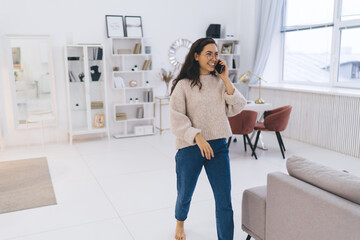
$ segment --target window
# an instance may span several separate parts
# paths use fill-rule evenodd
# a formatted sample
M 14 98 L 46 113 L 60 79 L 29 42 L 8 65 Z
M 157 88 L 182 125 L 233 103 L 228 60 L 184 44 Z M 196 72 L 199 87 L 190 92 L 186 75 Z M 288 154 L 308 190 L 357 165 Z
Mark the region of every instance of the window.
M 360 83 L 360 28 L 351 28 L 349 29 L 340 29 L 341 33 L 340 54 L 338 66 L 338 81 L 346 83 Z
M 316 24 L 323 23 L 328 23 L 333 21 L 334 0 L 286 0 L 286 26 L 295 26 Z
M 360 0 L 286 0 L 283 21 L 282 33 L 283 35 L 283 82 L 294 83 L 342 86 L 360 87 L 360 46 L 359 42 L 360 36 Z
M 341 20 L 345 20 L 358 19 L 360 18 L 360 1 L 358 0 L 342 0 L 342 7 Z
M 313 82 L 322 83 L 328 83 L 330 78 L 329 68 L 331 52 L 331 40 L 332 28 L 321 28 L 319 29 L 313 29 L 306 31 L 295 31 L 287 33 L 285 37 L 286 47 L 285 45 L 284 60 L 284 79 L 285 79 L 291 82 L 305 82 L 309 83 Z

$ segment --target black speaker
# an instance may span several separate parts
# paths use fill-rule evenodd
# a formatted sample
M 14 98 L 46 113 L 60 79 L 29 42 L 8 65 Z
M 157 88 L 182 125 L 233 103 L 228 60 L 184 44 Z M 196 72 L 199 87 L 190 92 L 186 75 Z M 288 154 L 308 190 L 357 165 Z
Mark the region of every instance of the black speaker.
M 206 37 L 216 38 L 220 38 L 220 34 L 221 26 L 220 24 L 210 24 L 206 32 Z

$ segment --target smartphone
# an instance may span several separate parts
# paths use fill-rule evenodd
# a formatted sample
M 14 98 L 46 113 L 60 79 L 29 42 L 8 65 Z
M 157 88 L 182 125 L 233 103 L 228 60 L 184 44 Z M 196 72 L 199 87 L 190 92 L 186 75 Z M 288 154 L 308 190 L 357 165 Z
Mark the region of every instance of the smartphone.
M 225 67 L 225 66 L 220 64 L 220 61 L 218 61 L 215 67 L 216 71 L 220 74 L 224 71 Z

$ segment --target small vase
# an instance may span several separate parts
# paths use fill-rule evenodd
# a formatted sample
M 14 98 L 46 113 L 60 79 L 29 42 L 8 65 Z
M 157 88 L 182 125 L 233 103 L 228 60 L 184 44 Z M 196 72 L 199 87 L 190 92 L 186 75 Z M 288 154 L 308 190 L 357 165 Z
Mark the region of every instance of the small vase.
M 167 97 L 169 96 L 169 82 L 164 82 L 166 83 L 166 87 L 164 96 Z

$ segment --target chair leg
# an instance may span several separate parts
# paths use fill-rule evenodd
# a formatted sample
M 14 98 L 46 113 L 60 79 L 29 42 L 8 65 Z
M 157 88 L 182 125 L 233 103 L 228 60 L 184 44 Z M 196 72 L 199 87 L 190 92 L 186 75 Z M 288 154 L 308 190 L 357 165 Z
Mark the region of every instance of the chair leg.
M 282 140 L 281 141 L 281 136 L 279 132 L 276 132 L 276 134 L 280 148 L 283 158 L 284 160 L 285 158 L 283 147 L 281 142 Z
M 246 240 L 250 240 L 251 238 L 251 236 L 249 234 L 246 239 Z
M 279 140 L 280 140 L 281 146 L 284 152 L 286 151 L 282 138 L 280 132 L 276 132 L 277 135 Z
M 227 143 L 227 148 L 229 148 L 231 142 L 232 136 L 230 136 Z
M 243 137 L 243 138 L 245 153 L 247 150 L 246 143 L 246 139 L 244 134 Z
M 255 144 L 254 142 L 254 148 L 253 146 L 254 150 L 255 151 L 257 147 L 257 145 L 261 131 L 259 129 L 256 136 Z
M 280 132 L 279 133 L 278 131 L 279 135 L 284 152 L 285 151 L 286 151 L 282 138 Z
M 249 144 L 252 151 L 252 156 L 254 156 L 257 161 L 257 157 L 255 151 L 255 150 L 248 135 L 247 134 L 243 136 L 246 136 L 246 140 L 247 139 Z

